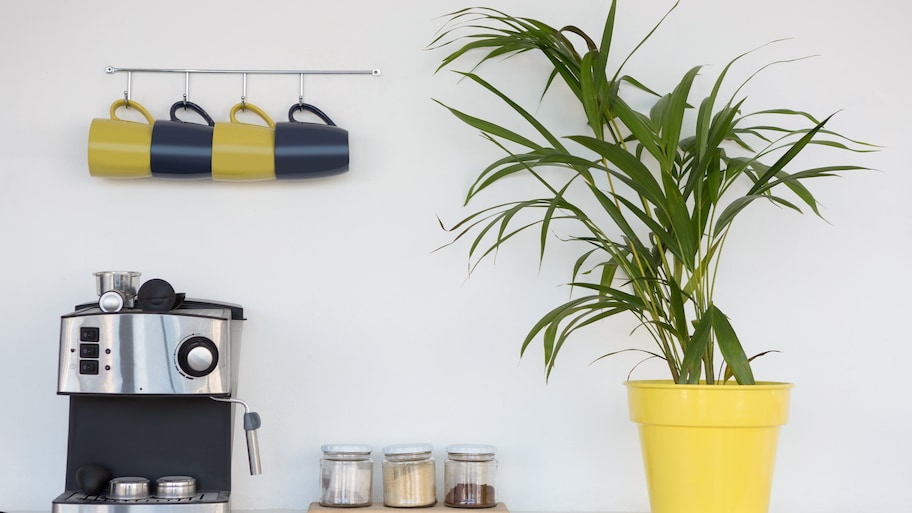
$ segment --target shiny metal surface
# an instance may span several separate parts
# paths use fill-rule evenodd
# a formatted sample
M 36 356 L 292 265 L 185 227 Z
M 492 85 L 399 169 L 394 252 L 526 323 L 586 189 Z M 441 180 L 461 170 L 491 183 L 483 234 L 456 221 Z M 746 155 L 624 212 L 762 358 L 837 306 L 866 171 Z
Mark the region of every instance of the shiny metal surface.
M 104 312 L 108 313 L 121 311 L 125 305 L 125 299 L 120 291 L 110 290 L 101 294 L 98 304 L 100 309 Z
M 104 495 L 88 496 L 80 492 L 69 491 L 63 493 L 52 502 L 52 513 L 230 513 L 229 497 L 230 493 L 226 491 L 200 492 L 191 497 L 182 499 L 160 499 L 153 497 L 135 501 L 118 501 L 109 499 Z
M 260 455 L 257 432 L 254 428 L 250 430 L 245 430 L 248 455 L 249 471 L 251 475 L 258 475 L 262 474 Z
M 188 476 L 164 476 L 156 479 L 156 486 L 154 496 L 160 499 L 183 499 L 193 497 L 196 493 L 196 482 L 195 478 Z
M 115 313 L 106 313 L 97 308 L 88 308 L 62 317 L 58 375 L 58 394 L 193 394 L 224 395 L 231 394 L 237 378 L 236 355 L 239 350 L 242 321 L 232 321 L 229 308 L 175 310 L 165 313 L 150 313 L 128 310 Z M 181 344 L 192 337 L 205 337 L 212 341 L 217 352 L 217 364 L 210 374 L 199 377 L 191 376 L 180 370 L 176 356 Z M 97 343 L 97 357 L 87 357 L 80 351 Z M 89 331 L 98 340 L 87 340 L 85 331 Z M 95 367 L 97 372 L 86 371 L 85 366 Z
M 109 484 L 108 498 L 116 500 L 134 500 L 145 499 L 150 496 L 149 479 L 142 477 L 119 477 L 111 480 Z
M 329 70 L 307 69 L 296 70 L 286 69 L 183 69 L 161 68 L 120 68 L 112 66 L 107 66 L 104 73 L 111 74 L 121 72 L 134 73 L 181 73 L 186 75 L 191 73 L 210 74 L 262 74 L 279 75 L 284 74 L 307 75 L 364 75 L 381 76 L 381 70 L 376 68 L 372 69 L 349 69 Z
M 111 290 L 117 290 L 125 293 L 129 295 L 135 296 L 141 274 L 140 272 L 130 271 L 101 271 L 94 273 L 96 280 L 96 293 L 100 296 L 105 292 Z
M 256 412 L 251 412 L 249 406 L 245 401 L 235 398 L 228 398 L 210 397 L 216 401 L 234 403 L 243 406 L 244 410 L 244 428 L 246 436 L 247 447 L 250 475 L 258 475 L 262 474 L 260 455 L 258 443 L 257 430 L 261 424 L 261 420 L 259 416 Z
M 195 371 L 202 371 L 208 368 L 213 362 L 215 355 L 210 350 L 205 347 L 199 346 L 190 350 L 187 356 L 187 363 L 190 368 Z
M 124 301 L 124 306 L 132 309 L 139 285 L 141 273 L 133 271 L 101 271 L 94 273 L 96 281 L 96 292 L 100 297 L 109 291 L 119 291 Z M 105 310 L 108 311 L 119 311 L 118 310 Z

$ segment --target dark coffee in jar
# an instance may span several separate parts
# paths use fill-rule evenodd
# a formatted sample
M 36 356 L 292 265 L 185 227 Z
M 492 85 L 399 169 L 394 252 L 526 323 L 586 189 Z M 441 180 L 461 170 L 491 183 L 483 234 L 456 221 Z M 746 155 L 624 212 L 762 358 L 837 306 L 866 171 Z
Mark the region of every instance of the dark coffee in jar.
M 488 445 L 477 445 L 464 444 L 447 446 L 447 458 L 444 465 L 445 477 L 445 506 L 461 508 L 482 508 L 493 507 L 497 505 L 495 483 L 497 463 L 494 457 L 495 447 Z

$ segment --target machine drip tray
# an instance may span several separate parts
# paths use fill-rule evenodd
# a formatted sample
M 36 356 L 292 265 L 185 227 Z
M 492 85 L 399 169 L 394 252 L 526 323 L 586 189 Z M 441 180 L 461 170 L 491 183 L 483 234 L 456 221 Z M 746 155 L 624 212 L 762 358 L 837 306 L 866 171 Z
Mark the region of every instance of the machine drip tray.
M 87 495 L 81 492 L 68 491 L 63 493 L 53 501 L 52 513 L 230 513 L 229 500 L 230 492 L 224 491 L 204 491 L 187 498 L 159 498 L 153 497 L 131 500 L 119 500 L 110 498 L 106 495 Z

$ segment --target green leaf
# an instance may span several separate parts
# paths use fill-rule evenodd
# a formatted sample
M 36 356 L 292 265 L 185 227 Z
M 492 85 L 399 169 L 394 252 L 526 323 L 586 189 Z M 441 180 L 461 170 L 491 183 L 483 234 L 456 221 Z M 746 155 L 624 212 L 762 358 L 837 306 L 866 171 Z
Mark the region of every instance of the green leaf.
M 636 53 L 651 37 L 658 29 L 672 12 L 678 7 L 680 0 L 677 0 L 659 21 L 634 48 L 627 56 L 618 68 L 616 73 L 612 80 L 612 81 L 616 81 L 622 70 L 626 65 L 626 64 Z M 614 5 L 616 0 L 612 0 L 612 10 L 610 11 L 610 15 L 614 15 Z M 612 27 L 615 21 L 611 19 Z
M 757 180 L 747 194 L 750 195 L 756 194 L 767 182 L 775 176 L 796 156 L 800 153 L 829 120 L 833 116 L 831 115 L 818 124 L 810 130 L 796 142 L 789 146 L 788 150 L 761 176 Z
M 679 340 L 686 340 L 690 337 L 686 323 L 686 316 L 684 308 L 684 302 L 687 297 L 674 278 L 668 278 L 670 304 L 671 308 L 671 318 L 676 335 Z
M 733 377 L 733 373 L 731 368 L 726 364 L 723 374 L 723 383 L 727 382 Z M 777 353 L 781 351 L 775 350 L 768 350 L 763 352 L 762 352 L 748 358 L 748 362 L 752 363 L 755 359 L 766 355 L 772 353 Z
M 594 75 L 592 69 L 598 55 L 597 51 L 590 51 L 582 59 L 580 79 L 582 104 L 590 127 L 597 138 L 603 139 L 604 133 L 604 127 L 602 121 L 602 110 L 597 91 L 599 87 L 596 81 L 597 74 Z
M 470 8 L 453 12 L 430 46 L 449 49 L 439 69 L 469 60 L 472 71 L 460 75 L 502 101 L 525 124 L 518 128 L 445 107 L 506 154 L 484 167 L 467 192 L 466 203 L 479 200 L 479 193 L 500 183 L 502 192 L 515 192 L 513 178 L 532 178 L 544 192 L 473 212 L 450 228 L 454 241 L 465 238 L 469 244 L 470 271 L 524 231 L 536 230 L 539 261 L 554 238 L 581 248 L 571 258 L 570 300 L 546 313 L 526 335 L 520 353 L 524 354 L 532 340 L 541 339 L 547 380 L 565 343 L 579 330 L 613 315 L 628 312 L 654 339 L 659 349 L 651 354 L 666 361 L 673 380 L 683 383 L 717 382 L 713 359 L 719 352 L 726 363 L 718 372 L 723 382 L 732 376 L 743 385 L 755 382 L 749 362 L 728 318 L 714 305 L 713 296 L 722 250 L 735 217 L 758 198 L 799 212 L 806 206 L 820 216 L 819 208 L 806 180 L 835 176 L 861 167 L 836 163 L 813 164 L 799 171 L 785 170 L 806 147 L 864 153 L 878 148 L 825 129 L 826 122 L 799 110 L 775 108 L 744 114 L 741 91 L 759 72 L 786 61 L 774 61 L 749 74 L 725 102 L 718 98 L 736 62 L 756 49 L 731 59 L 714 80 L 710 94 L 701 100 L 694 116 L 690 116 L 688 98 L 702 67 L 691 67 L 669 94 L 661 94 L 621 71 L 678 5 L 674 5 L 614 70 L 608 71 L 608 58 L 615 33 L 616 0 L 611 1 L 599 44 L 575 25 L 556 28 L 535 19 L 513 17 L 491 8 Z M 554 133 L 529 110 L 474 72 L 483 65 L 532 51 L 547 67 L 537 78 L 543 79 L 542 100 L 550 89 L 565 84 L 578 106 L 566 109 L 569 116 L 582 116 L 592 135 Z M 652 95 L 653 107 L 643 109 L 643 93 Z M 582 38 L 588 50 L 581 56 L 575 47 Z M 748 193 L 735 193 L 744 181 Z
M 599 47 L 600 51 L 596 64 L 597 68 L 602 70 L 606 69 L 613 38 L 616 15 L 616 0 L 612 0 L 603 29 L 601 41 Z
M 630 132 L 630 137 L 640 143 L 649 154 L 658 161 L 662 169 L 667 169 L 670 165 L 667 161 L 667 157 L 661 146 L 659 137 L 649 118 L 631 108 L 628 103 L 619 98 L 615 98 L 612 106 L 614 112 L 624 125 Z
M 613 305 L 613 308 L 605 308 L 598 315 L 606 316 L 616 308 L 621 308 L 613 313 L 619 313 L 629 306 L 611 301 L 607 302 L 599 296 L 586 296 L 581 298 L 573 299 L 553 309 L 544 315 L 532 328 L 523 341 L 520 352 L 520 357 L 524 355 L 532 341 L 541 335 L 543 344 L 546 372 L 546 380 L 550 373 L 565 338 L 574 330 L 566 331 L 559 335 L 560 326 L 563 321 L 574 317 L 581 311 L 599 311 L 597 305 Z
M 696 384 L 700 382 L 701 368 L 701 364 L 704 354 L 712 347 L 710 343 L 712 334 L 712 316 L 705 312 L 704 315 L 697 323 L 693 336 L 685 349 L 683 359 L 681 365 L 681 372 L 677 382 L 680 384 Z
M 557 137 L 553 136 L 547 128 L 527 111 L 496 88 L 480 77 L 472 73 L 460 73 L 461 75 L 474 81 L 486 89 L 500 98 L 515 111 L 519 114 L 547 140 L 554 148 L 563 149 L 563 146 Z M 492 124 L 492 126 L 502 130 L 503 129 Z M 498 134 L 485 130 L 494 135 Z
M 616 171 L 608 169 L 611 174 L 620 178 L 638 194 L 654 205 L 659 206 L 666 204 L 662 189 L 647 167 L 637 158 L 625 150 L 619 145 L 584 136 L 569 136 L 570 139 L 594 151 L 617 167 Z
M 663 247 L 674 255 L 679 260 L 684 261 L 686 257 L 680 245 L 679 240 L 675 237 L 675 233 L 670 232 L 661 226 L 645 212 L 623 196 L 617 195 L 616 200 L 622 204 L 642 222 L 649 228 L 652 234 L 656 236 Z
M 548 237 L 552 219 L 554 218 L 556 210 L 565 204 L 563 200 L 563 195 L 571 184 L 569 181 L 561 190 L 547 208 L 542 220 L 539 240 L 540 244 L 539 263 L 543 262 L 544 258 L 546 244 Z
M 654 126 L 660 127 L 664 124 L 667 117 L 668 116 L 669 106 L 671 102 L 671 95 L 667 94 L 659 99 L 652 107 L 649 112 L 649 118 Z
M 685 199 L 673 181 L 668 175 L 663 173 L 662 177 L 665 188 L 666 203 L 660 209 L 667 215 L 672 231 L 672 235 L 680 249 L 680 257 L 689 271 L 694 269 L 696 254 L 699 249 L 699 233 L 691 219 Z
M 542 146 L 512 131 L 508 130 L 493 123 L 471 116 L 449 107 L 439 101 L 434 100 L 447 109 L 462 121 L 471 126 L 482 131 L 493 135 L 516 143 L 529 148 L 536 149 Z
M 661 119 L 660 130 L 665 151 L 665 162 L 669 167 L 662 170 L 670 172 L 670 165 L 674 162 L 679 143 L 685 111 L 687 107 L 687 100 L 694 80 L 702 66 L 695 66 L 687 72 L 671 94 Z
M 724 232 L 735 217 L 741 211 L 754 200 L 764 198 L 763 194 L 752 194 L 743 196 L 734 200 L 726 206 L 724 210 L 719 215 L 716 221 L 713 236 L 717 237 Z
M 711 314 L 712 325 L 715 332 L 718 345 L 724 359 L 736 380 L 740 385 L 755 385 L 755 380 L 751 370 L 750 363 L 737 336 L 728 319 L 716 306 L 711 304 L 706 314 Z

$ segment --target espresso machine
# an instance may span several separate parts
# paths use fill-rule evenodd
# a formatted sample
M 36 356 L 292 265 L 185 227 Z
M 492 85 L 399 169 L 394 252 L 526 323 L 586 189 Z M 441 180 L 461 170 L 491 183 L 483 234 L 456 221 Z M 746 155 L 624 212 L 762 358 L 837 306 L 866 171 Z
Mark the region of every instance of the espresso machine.
M 238 375 L 238 362 L 244 313 L 241 306 L 228 303 L 188 299 L 163 280 L 149 280 L 139 287 L 139 272 L 96 272 L 97 301 L 76 306 L 76 310 L 61 317 L 58 383 L 57 393 L 70 398 L 65 491 L 52 501 L 52 513 L 229 513 L 230 507 L 232 445 L 236 407 L 244 407 L 243 419 L 251 475 L 261 473 L 256 432 L 260 424 L 259 416 L 234 396 Z

